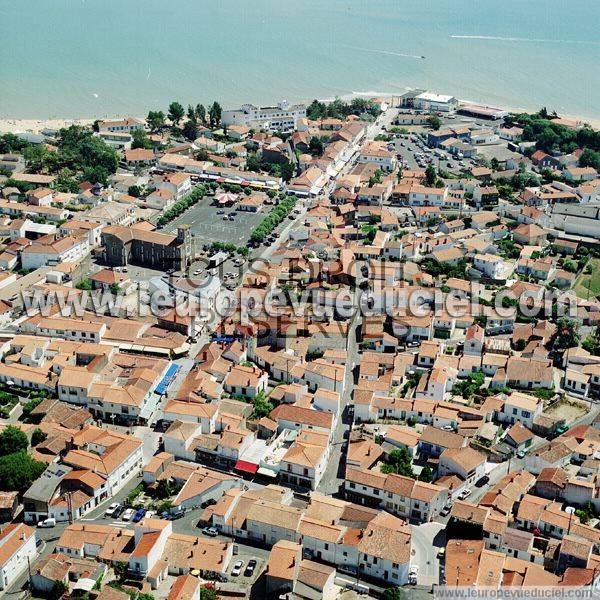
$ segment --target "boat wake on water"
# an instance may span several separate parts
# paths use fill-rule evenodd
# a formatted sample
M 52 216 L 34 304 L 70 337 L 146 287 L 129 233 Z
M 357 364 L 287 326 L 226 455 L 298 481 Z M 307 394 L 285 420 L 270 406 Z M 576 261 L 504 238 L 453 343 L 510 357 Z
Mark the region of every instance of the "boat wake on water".
M 577 44 L 600 45 L 600 40 L 569 40 L 553 39 L 531 38 L 508 37 L 477 35 L 450 35 L 450 38 L 457 39 L 493 41 L 519 42 L 522 43 L 544 43 L 567 44 Z
M 358 51 L 374 53 L 393 56 L 404 58 L 415 59 L 425 59 L 426 57 L 422 55 L 415 55 L 397 52 L 388 50 L 380 49 L 373 49 L 353 46 L 345 45 L 345 47 Z

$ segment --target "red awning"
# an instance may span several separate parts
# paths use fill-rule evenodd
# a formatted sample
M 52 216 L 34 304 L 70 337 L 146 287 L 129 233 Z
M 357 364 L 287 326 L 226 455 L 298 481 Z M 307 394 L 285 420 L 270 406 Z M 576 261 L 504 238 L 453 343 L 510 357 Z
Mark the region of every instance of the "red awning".
M 258 470 L 259 466 L 255 464 L 242 460 L 238 460 L 235 465 L 235 470 L 245 472 L 251 474 L 255 474 Z

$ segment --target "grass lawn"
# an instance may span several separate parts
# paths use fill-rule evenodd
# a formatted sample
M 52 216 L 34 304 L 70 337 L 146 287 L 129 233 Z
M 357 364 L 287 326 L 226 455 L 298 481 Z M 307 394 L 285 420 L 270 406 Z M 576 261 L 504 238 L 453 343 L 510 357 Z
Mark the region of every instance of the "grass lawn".
M 575 293 L 581 298 L 586 299 L 589 297 L 591 299 L 600 294 L 600 259 L 592 258 L 589 263 L 592 267 L 592 271 L 590 274 L 582 273 L 577 279 L 574 288 Z

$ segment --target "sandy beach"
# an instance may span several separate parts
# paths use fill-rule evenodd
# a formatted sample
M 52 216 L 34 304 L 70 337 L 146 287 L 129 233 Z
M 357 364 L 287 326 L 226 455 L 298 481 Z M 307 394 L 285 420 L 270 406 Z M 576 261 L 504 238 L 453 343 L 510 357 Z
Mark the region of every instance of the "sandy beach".
M 27 132 L 32 133 L 38 133 L 45 129 L 58 129 L 74 125 L 89 125 L 93 123 L 96 118 L 58 119 L 22 119 L 0 118 L 0 135 L 8 132 L 19 133 Z M 344 100 L 349 101 L 356 97 L 373 98 L 384 99 L 393 97 L 392 93 L 379 92 L 367 92 L 363 93 L 357 93 L 347 94 L 340 96 Z M 582 118 L 576 115 L 561 114 L 562 117 L 586 123 L 596 129 L 600 129 L 600 117 L 594 119 Z M 522 108 L 512 107 L 497 107 L 512 113 L 529 112 L 533 111 Z M 115 114 L 108 118 L 117 119 L 135 116 L 133 115 L 127 115 Z M 484 105 L 486 104 L 463 99 L 459 101 L 468 104 L 475 104 Z M 324 98 L 322 101 L 329 102 L 335 98 Z M 140 120 L 145 121 L 145 116 L 137 116 Z M 101 118 L 107 118 L 106 115 Z M 310 103 L 310 99 L 306 103 Z
M 16 133 L 38 133 L 45 129 L 58 129 L 68 127 L 73 124 L 78 125 L 88 125 L 93 123 L 94 119 L 50 119 L 46 120 L 32 119 L 14 119 L 4 118 L 0 120 L 0 134 L 11 132 Z

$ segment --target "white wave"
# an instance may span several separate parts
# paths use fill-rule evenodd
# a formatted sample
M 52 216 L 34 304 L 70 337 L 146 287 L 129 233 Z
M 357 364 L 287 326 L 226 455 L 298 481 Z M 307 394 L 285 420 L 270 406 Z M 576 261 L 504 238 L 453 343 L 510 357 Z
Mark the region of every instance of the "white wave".
M 353 46 L 343 45 L 348 48 L 355 50 L 364 52 L 368 52 L 399 57 L 404 58 L 418 59 L 422 59 L 425 57 L 418 55 L 414 55 L 402 53 L 380 49 L 373 49 Z
M 532 38 L 508 37 L 478 35 L 450 35 L 450 38 L 459 39 L 493 41 L 501 41 L 525 43 L 544 43 L 567 44 L 578 44 L 599 45 L 600 41 L 590 40 L 570 40 L 554 39 Z

